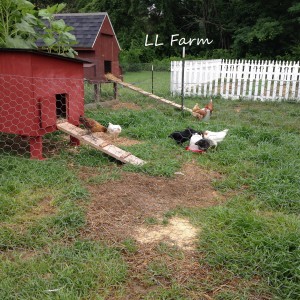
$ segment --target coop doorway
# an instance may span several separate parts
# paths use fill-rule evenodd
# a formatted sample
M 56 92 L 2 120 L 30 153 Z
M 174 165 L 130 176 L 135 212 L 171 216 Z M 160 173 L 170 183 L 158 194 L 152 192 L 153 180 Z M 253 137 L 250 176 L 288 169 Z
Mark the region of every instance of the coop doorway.
M 104 64 L 104 71 L 105 75 L 107 73 L 111 73 L 112 71 L 112 62 L 110 61 L 106 61 L 105 59 Z
M 60 118 L 67 118 L 67 94 L 56 94 L 56 113 L 57 119 Z

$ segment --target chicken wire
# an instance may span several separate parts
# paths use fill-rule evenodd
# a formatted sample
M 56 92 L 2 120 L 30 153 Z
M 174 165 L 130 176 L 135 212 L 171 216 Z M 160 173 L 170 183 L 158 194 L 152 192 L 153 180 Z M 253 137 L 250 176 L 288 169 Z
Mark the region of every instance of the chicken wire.
M 47 157 L 52 157 L 65 143 L 65 137 L 57 138 L 57 133 L 56 122 L 62 119 L 67 119 L 74 124 L 78 124 L 78 116 L 84 112 L 83 91 L 83 83 L 81 79 L 63 78 L 42 78 L 8 75 L 0 75 L 1 120 L 0 127 L 0 150 L 2 154 L 7 155 L 30 157 L 40 159 Z M 42 153 L 37 152 L 42 151 Z

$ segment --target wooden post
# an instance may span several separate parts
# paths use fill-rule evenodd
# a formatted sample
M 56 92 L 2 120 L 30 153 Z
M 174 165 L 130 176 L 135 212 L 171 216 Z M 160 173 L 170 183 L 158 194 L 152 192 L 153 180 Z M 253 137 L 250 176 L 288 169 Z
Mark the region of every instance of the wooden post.
M 115 101 L 117 98 L 118 87 L 116 82 L 114 82 L 113 84 L 114 96 Z
M 100 101 L 100 92 L 99 85 L 98 83 L 94 83 L 94 97 L 95 103 L 101 102 Z

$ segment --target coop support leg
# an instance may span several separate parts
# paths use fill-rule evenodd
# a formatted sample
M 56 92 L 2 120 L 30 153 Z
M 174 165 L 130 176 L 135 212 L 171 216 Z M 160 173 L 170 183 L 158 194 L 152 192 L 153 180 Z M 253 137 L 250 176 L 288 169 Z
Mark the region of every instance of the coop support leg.
M 99 84 L 95 83 L 97 84 L 94 84 L 94 97 L 95 103 L 99 103 L 100 101 L 100 91 Z
M 118 90 L 118 86 L 116 82 L 113 83 L 114 97 L 115 101 L 117 98 Z
M 42 149 L 42 136 L 31 136 L 30 138 L 29 136 L 30 151 L 31 159 L 34 159 L 43 160 Z
M 75 146 L 79 146 L 80 144 L 80 140 L 70 135 L 70 145 Z

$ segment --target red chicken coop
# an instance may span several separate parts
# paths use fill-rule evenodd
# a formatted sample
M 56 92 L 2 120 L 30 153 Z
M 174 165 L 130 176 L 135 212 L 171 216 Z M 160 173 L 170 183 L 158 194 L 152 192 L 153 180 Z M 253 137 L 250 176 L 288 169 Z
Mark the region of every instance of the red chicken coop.
M 74 125 L 79 125 L 79 116 L 84 114 L 84 71 L 83 66 L 86 61 L 64 57 L 60 55 L 51 54 L 34 50 L 14 49 L 0 49 L 0 111 L 1 115 L 0 128 L 0 132 L 18 135 L 29 139 L 30 150 L 31 158 L 42 159 L 42 136 L 46 134 L 57 130 L 57 121 L 62 118 Z M 77 139 L 70 137 L 73 144 L 80 144 Z
M 108 14 L 105 12 L 99 12 L 95 13 L 64 13 L 54 15 L 58 19 L 62 19 L 65 23 L 74 29 L 70 32 L 76 36 L 77 44 L 72 47 L 78 52 L 77 58 L 87 60 L 91 63 L 84 65 L 84 78 L 90 83 L 94 84 L 96 94 L 99 94 L 99 86 L 102 83 L 107 83 L 108 81 L 104 74 L 111 73 L 117 78 L 121 78 L 122 72 L 119 62 L 119 54 L 121 49 Z M 37 43 L 41 47 L 45 45 Z M 96 95 L 97 98 L 100 95 Z

